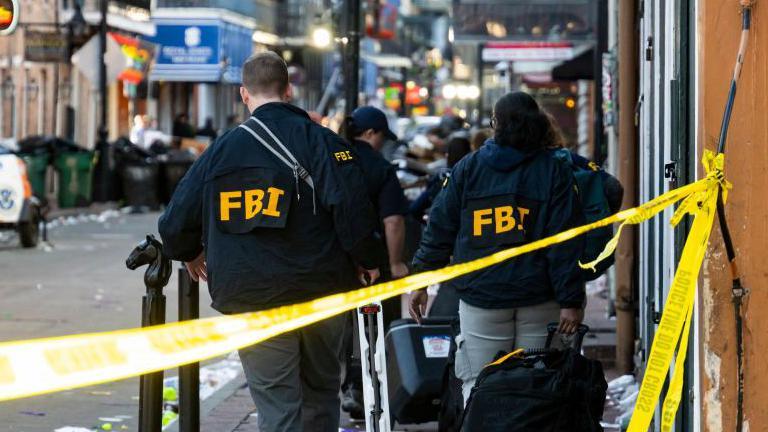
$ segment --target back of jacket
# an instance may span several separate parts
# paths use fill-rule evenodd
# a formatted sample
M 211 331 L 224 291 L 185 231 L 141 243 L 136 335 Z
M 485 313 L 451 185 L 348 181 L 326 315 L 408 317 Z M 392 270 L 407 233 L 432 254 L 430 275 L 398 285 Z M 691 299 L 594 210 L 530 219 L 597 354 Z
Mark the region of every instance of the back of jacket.
M 584 219 L 578 203 L 577 191 L 570 168 L 543 151 L 526 154 L 510 147 L 500 147 L 490 140 L 480 150 L 466 157 L 458 163 L 433 204 L 428 225 L 414 259 L 414 267 L 425 270 L 439 268 L 449 263 L 452 255 L 454 263 L 466 262 L 512 247 L 538 240 L 582 224 Z M 563 307 L 581 307 L 584 300 L 584 287 L 578 262 L 583 249 L 583 239 L 578 238 L 548 248 L 520 256 L 487 269 L 478 271 L 457 280 L 457 286 L 461 299 L 474 306 L 486 308 L 510 308 L 527 306 L 555 300 Z
M 367 250 L 376 221 L 366 194 L 362 175 L 346 143 L 331 131 L 316 124 L 301 110 L 288 104 L 269 103 L 256 109 L 252 114 L 266 125 L 310 174 L 314 190 L 245 129 L 238 127 L 223 135 L 202 155 L 182 181 L 159 224 L 166 251 L 174 259 L 190 261 L 205 247 L 210 291 L 214 308 L 224 313 L 258 310 L 304 301 L 355 287 L 355 273 L 351 257 L 362 263 L 371 263 Z M 280 147 L 251 121 L 252 128 L 275 148 Z

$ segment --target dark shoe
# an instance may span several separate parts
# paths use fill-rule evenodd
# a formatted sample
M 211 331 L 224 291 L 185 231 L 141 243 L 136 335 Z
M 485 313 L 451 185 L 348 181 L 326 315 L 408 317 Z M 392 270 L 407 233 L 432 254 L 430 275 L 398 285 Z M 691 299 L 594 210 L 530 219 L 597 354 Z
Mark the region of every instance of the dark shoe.
M 365 418 L 364 412 L 363 395 L 362 391 L 354 389 L 349 389 L 344 392 L 341 403 L 341 409 L 349 414 L 351 419 L 360 420 Z

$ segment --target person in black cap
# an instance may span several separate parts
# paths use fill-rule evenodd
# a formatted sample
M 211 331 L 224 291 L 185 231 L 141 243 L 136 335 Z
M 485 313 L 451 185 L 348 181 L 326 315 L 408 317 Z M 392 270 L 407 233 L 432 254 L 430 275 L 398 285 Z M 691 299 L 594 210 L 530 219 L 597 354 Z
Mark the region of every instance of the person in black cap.
M 403 259 L 403 251 L 405 230 L 404 225 L 404 215 L 408 214 L 409 206 L 396 174 L 395 166 L 384 159 L 380 152 L 385 140 L 397 140 L 396 136 L 389 128 L 385 114 L 375 107 L 365 106 L 355 110 L 347 120 L 346 134 L 359 159 L 368 191 L 368 195 L 376 210 L 382 225 L 380 232 L 386 245 L 387 259 L 382 264 L 382 277 L 388 276 L 395 280 L 408 275 L 408 268 Z
M 345 134 L 348 139 L 362 169 L 369 196 L 380 221 L 378 233 L 380 240 L 379 257 L 379 265 L 383 281 L 398 279 L 408 275 L 409 269 L 404 261 L 405 229 L 405 218 L 410 208 L 397 177 L 394 165 L 385 160 L 380 151 L 386 140 L 397 140 L 396 136 L 389 128 L 385 114 L 377 108 L 366 106 L 355 110 L 345 123 Z M 342 388 L 344 395 L 341 407 L 354 418 L 363 418 L 361 368 L 358 357 L 354 358 L 353 341 L 353 331 L 347 331 L 347 372 Z M 400 297 L 382 301 L 382 308 L 385 332 L 390 322 L 401 317 Z

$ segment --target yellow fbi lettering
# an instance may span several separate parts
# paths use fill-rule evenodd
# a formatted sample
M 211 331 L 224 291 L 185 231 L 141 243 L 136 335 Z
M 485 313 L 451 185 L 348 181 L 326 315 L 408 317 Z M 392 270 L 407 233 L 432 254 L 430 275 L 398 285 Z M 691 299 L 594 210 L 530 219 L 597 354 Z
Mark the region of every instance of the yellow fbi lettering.
M 483 230 L 486 225 L 494 225 L 496 234 L 501 234 L 516 229 L 521 231 L 524 230 L 524 224 L 526 216 L 531 213 L 529 209 L 523 207 L 501 206 L 500 207 L 481 209 L 473 211 L 473 235 L 478 237 L 483 235 Z M 515 219 L 515 210 L 517 210 L 517 215 L 518 219 Z
M 334 156 L 337 161 L 346 161 L 353 160 L 353 157 L 350 151 L 342 151 L 340 152 L 336 152 L 335 151 Z
M 260 213 L 267 216 L 279 218 L 281 214 L 277 207 L 281 196 L 285 194 L 284 190 L 274 187 L 269 187 L 266 191 L 267 199 L 266 208 L 264 204 L 265 191 L 261 189 L 254 189 L 242 191 L 232 191 L 220 192 L 220 221 L 230 221 L 230 210 L 244 208 L 246 220 L 251 219 Z

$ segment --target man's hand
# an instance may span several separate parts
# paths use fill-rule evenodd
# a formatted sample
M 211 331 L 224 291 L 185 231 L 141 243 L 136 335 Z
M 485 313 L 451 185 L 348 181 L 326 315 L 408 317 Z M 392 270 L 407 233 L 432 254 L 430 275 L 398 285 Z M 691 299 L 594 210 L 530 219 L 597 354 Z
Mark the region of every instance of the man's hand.
M 405 263 L 401 262 L 390 264 L 390 268 L 391 276 L 393 280 L 398 279 L 405 277 L 409 275 L 409 271 L 408 267 Z
M 192 261 L 184 263 L 192 279 L 197 282 L 200 280 L 207 282 L 207 265 L 206 265 L 204 252 L 202 252 Z
M 426 314 L 426 310 L 428 299 L 428 294 L 426 289 L 421 289 L 410 293 L 409 304 L 409 314 L 417 323 L 421 324 L 422 317 Z
M 363 286 L 367 286 L 371 285 L 377 281 L 380 276 L 380 272 L 378 268 L 373 269 L 369 270 L 358 266 L 358 278 Z
M 572 334 L 576 332 L 584 317 L 584 308 L 566 308 L 560 310 L 560 322 L 558 330 L 561 334 Z

